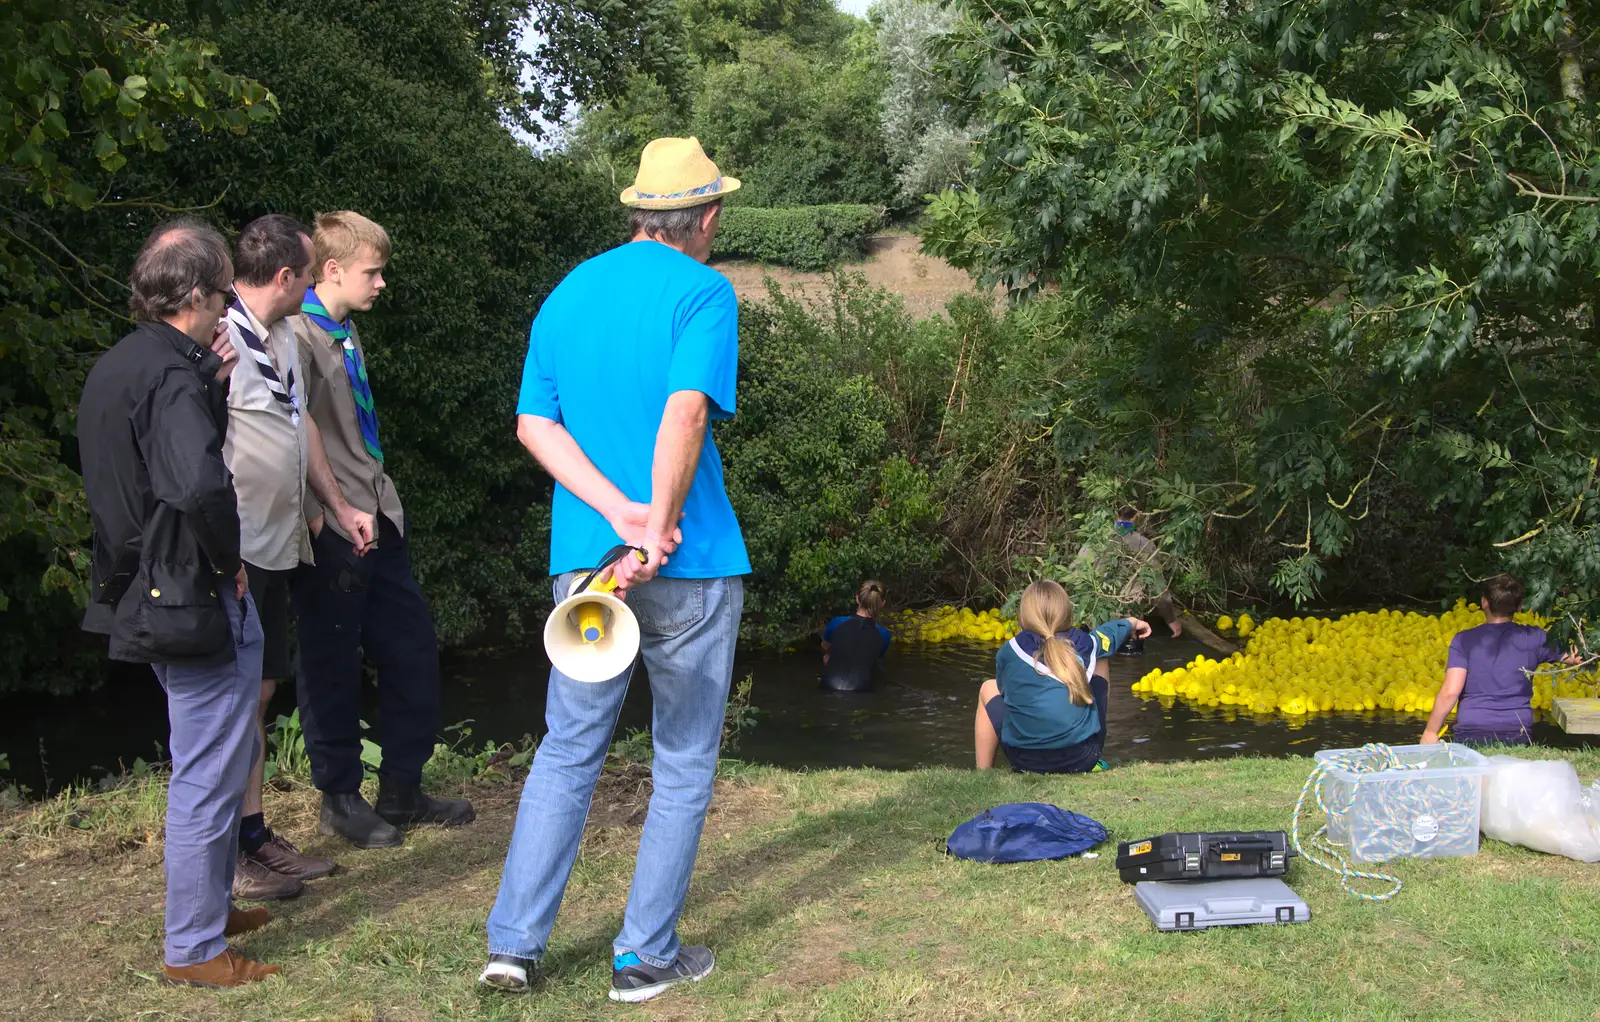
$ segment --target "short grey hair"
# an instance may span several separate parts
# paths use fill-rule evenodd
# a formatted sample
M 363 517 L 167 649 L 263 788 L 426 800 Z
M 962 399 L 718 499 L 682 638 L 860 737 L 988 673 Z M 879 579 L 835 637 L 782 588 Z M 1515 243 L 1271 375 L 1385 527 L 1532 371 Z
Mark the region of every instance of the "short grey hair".
M 656 240 L 680 246 L 688 242 L 699 232 L 701 221 L 709 209 L 721 207 L 721 200 L 676 210 L 657 210 L 635 209 L 631 211 L 630 222 L 632 236 L 641 234 Z
M 180 217 L 160 225 L 150 234 L 136 256 L 130 275 L 130 311 L 137 321 L 160 321 L 169 318 L 190 305 L 196 290 L 204 297 L 226 289 L 230 283 L 232 270 L 227 244 L 215 228 L 195 217 Z

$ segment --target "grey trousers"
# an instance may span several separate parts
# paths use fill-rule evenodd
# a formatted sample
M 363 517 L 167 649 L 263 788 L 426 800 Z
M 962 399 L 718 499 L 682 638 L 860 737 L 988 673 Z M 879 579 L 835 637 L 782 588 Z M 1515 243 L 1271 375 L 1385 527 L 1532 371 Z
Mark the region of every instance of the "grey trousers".
M 228 948 L 223 932 L 231 906 L 231 888 L 237 854 L 240 814 L 247 781 L 259 742 L 256 723 L 260 694 L 264 640 L 258 614 L 248 594 L 242 603 L 230 598 L 226 602 L 238 654 L 232 664 L 206 668 L 152 665 L 168 697 L 172 775 L 169 784 L 165 844 L 165 963 L 175 967 L 203 963 Z

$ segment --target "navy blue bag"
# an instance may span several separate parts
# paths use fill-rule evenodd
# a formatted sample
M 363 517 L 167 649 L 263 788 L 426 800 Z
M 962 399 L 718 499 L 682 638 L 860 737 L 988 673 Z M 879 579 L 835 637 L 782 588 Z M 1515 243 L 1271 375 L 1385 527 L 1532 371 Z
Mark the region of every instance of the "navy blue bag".
M 1039 803 L 1002 804 L 958 826 L 946 842 L 946 851 L 955 857 L 989 863 L 1007 863 L 1060 859 L 1080 854 L 1107 840 L 1107 829 L 1096 820 L 1052 805 Z

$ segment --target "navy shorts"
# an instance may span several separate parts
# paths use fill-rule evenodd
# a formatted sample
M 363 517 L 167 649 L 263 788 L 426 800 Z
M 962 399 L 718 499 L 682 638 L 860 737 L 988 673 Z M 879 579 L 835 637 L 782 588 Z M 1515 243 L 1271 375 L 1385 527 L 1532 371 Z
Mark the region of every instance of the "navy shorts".
M 289 633 L 290 629 L 289 596 L 291 570 L 264 569 L 245 562 L 248 586 L 257 608 L 264 637 L 262 674 L 264 680 L 280 681 L 293 679 L 294 675 L 290 651 Z
M 1001 741 L 1001 748 L 1014 772 L 1054 774 L 1091 772 L 1098 763 L 1104 746 L 1106 713 L 1109 688 L 1107 681 L 1097 676 L 1091 676 L 1090 685 L 1100 721 L 1100 731 L 1084 741 L 1070 746 L 1048 749 L 1031 749 L 1015 747 Z M 1003 697 L 997 696 L 985 703 L 985 710 L 997 735 L 1002 734 L 1006 710 Z

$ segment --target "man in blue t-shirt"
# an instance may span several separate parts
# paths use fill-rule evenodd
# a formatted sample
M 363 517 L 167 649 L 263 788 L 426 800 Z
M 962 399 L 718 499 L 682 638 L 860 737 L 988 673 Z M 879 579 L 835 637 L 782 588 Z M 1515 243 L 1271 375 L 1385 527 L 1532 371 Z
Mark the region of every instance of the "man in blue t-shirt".
M 556 481 L 552 512 L 551 565 L 556 600 L 566 597 L 575 578 L 621 542 L 643 550 L 645 558 L 622 557 L 611 570 L 637 619 L 653 699 L 654 787 L 621 932 L 614 941 L 613 1001 L 643 1002 L 679 982 L 702 979 L 714 966 L 708 948 L 680 946 L 675 925 L 684 903 L 714 780 L 743 596 L 741 576 L 751 571 L 742 536 L 727 495 L 709 423 L 735 413 L 737 368 L 737 300 L 728 279 L 705 265 L 718 227 L 722 197 L 739 187 L 739 180 L 721 175 L 695 139 L 664 138 L 645 147 L 635 185 L 621 194 L 632 211 L 632 241 L 577 266 L 546 299 L 533 325 L 517 411 L 519 439 Z M 490 957 L 480 982 L 506 991 L 525 992 L 544 952 L 580 843 L 589 805 L 632 673 L 632 665 L 614 678 L 594 684 L 577 681 L 552 668 L 547 699 L 546 728 L 525 787 L 497 901 L 487 923 Z

